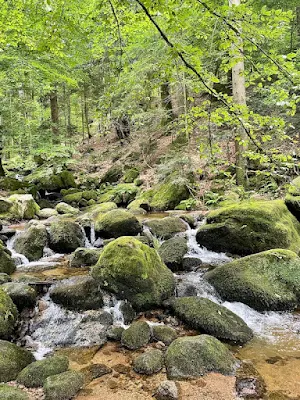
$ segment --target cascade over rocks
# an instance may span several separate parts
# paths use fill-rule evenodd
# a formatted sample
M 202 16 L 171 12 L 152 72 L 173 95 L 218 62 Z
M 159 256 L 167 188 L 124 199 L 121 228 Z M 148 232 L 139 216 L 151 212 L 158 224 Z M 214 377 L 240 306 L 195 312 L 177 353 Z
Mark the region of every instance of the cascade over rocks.
M 288 250 L 279 249 L 275 249 L 245 257 L 218 267 L 213 270 L 206 273 L 204 277 L 215 287 L 218 292 L 225 300 L 235 302 L 242 302 L 259 311 L 275 310 L 291 310 L 299 305 L 300 297 L 300 258 L 294 253 Z
M 112 210 L 102 215 L 98 216 L 95 223 L 95 230 L 100 237 L 107 238 L 117 238 L 123 236 L 134 236 L 140 234 L 142 231 L 142 226 L 135 216 L 127 211 L 119 209 L 117 210 Z
M 156 251 L 133 237 L 122 237 L 115 240 L 104 247 L 97 264 L 92 271 L 92 276 L 97 280 L 104 289 L 116 294 L 117 298 L 129 300 L 136 310 L 148 309 L 153 306 L 157 306 L 161 305 L 163 301 L 172 295 L 174 291 L 175 281 L 172 272 L 164 265 Z
M 150 230 L 152 234 L 161 239 L 166 240 L 172 238 L 175 234 L 186 231 L 186 225 L 184 221 L 177 217 L 167 217 L 159 219 L 150 219 L 143 222 Z
M 235 343 L 243 344 L 252 339 L 253 335 L 252 331 L 242 319 L 226 308 L 213 302 L 209 299 L 197 297 L 182 297 L 171 301 L 171 307 L 176 315 L 190 327 L 213 336 L 221 340 L 229 341 Z
M 227 347 L 214 337 L 207 335 L 201 335 L 199 336 L 190 336 L 179 338 L 172 342 L 166 351 L 165 360 L 167 371 L 167 375 L 169 379 L 187 379 L 196 378 L 210 372 L 218 372 L 225 375 L 229 375 L 233 373 L 237 364 L 236 360 Z
M 48 237 L 46 228 L 43 224 L 39 224 L 30 227 L 26 230 L 17 236 L 14 245 L 14 249 L 19 253 L 24 255 L 31 261 L 36 261 L 43 257 L 43 252 L 44 248 L 47 244 Z
M 246 201 L 236 204 L 211 211 L 207 217 L 207 224 L 199 227 L 196 237 L 198 243 L 210 250 L 241 255 L 247 255 L 275 248 L 289 249 L 298 252 L 300 247 L 300 225 L 294 216 L 290 213 L 282 200 L 276 200 L 272 201 Z
M 49 230 L 50 242 L 50 248 L 57 252 L 62 253 L 70 253 L 74 251 L 79 247 L 83 247 L 85 242 L 84 235 L 81 228 L 79 224 L 71 221 L 64 220 L 60 220 L 52 223 Z
M 16 379 L 17 375 L 29 364 L 35 361 L 34 356 L 27 350 L 7 341 L 0 340 L 0 382 L 8 382 Z
M 12 334 L 17 321 L 18 314 L 17 309 L 11 298 L 2 288 L 3 285 L 1 285 L 0 290 L 0 339 L 8 339 Z

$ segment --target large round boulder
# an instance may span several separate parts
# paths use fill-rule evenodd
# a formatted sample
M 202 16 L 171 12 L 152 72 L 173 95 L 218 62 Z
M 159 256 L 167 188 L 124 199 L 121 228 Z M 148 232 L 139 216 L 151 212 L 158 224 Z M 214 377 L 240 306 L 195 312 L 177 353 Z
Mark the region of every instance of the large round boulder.
M 178 298 L 171 302 L 171 306 L 175 314 L 190 327 L 199 331 L 213 336 L 221 340 L 229 341 L 233 343 L 243 344 L 252 339 L 253 335 L 252 331 L 241 318 L 226 308 L 209 300 L 209 299 L 197 297 L 181 297 L 183 298 Z
M 201 335 L 199 336 L 190 336 L 179 338 L 172 342 L 168 348 L 165 356 L 165 360 L 167 371 L 167 375 L 169 379 L 187 379 L 196 378 L 210 372 L 217 372 L 226 375 L 233 374 L 237 363 L 235 359 L 227 347 L 214 337 L 207 335 Z
M 6 248 L 2 242 L 1 240 L 0 243 L 0 273 L 5 273 L 9 275 L 13 273 L 15 271 L 16 267 L 14 262 L 11 256 L 11 252 Z
M 99 289 L 99 284 L 90 276 L 77 276 L 62 281 L 53 287 L 50 292 L 50 296 L 53 301 L 69 309 L 80 310 L 100 309 L 103 305 L 103 299 L 101 291 Z
M 172 237 L 176 234 L 181 232 L 185 232 L 187 230 L 187 226 L 185 222 L 181 219 L 177 217 L 167 217 L 159 219 L 149 219 L 143 222 L 150 230 L 153 235 L 164 240 L 170 239 Z
M 14 303 L 17 307 L 20 312 L 25 308 L 30 308 L 34 307 L 36 302 L 37 296 L 36 290 L 32 287 L 25 283 L 17 282 L 8 282 L 1 286 L 4 291 L 9 295 Z
M 55 209 L 58 214 L 66 214 L 75 215 L 79 214 L 79 209 L 72 206 L 64 202 L 61 202 L 56 205 Z
M 36 216 L 40 209 L 39 207 L 33 198 L 31 194 L 14 194 L 7 199 L 11 202 L 12 202 L 12 206 L 9 212 L 13 218 L 18 219 L 32 219 Z
M 151 349 L 140 355 L 136 358 L 134 359 L 133 363 L 133 367 L 134 371 L 140 374 L 142 374 L 151 375 L 160 371 L 163 368 L 164 362 L 163 352 L 157 349 Z
M 19 253 L 24 255 L 31 261 L 36 261 L 43 257 L 43 250 L 47 243 L 47 232 L 46 227 L 42 224 L 34 225 L 17 236 L 14 245 L 14 249 Z
M 139 310 L 161 305 L 162 301 L 166 299 L 172 295 L 174 291 L 174 277 L 171 271 L 164 265 L 156 251 L 133 237 L 122 237 L 113 241 L 104 247 L 97 264 L 92 271 L 93 277 L 99 281 L 101 286 L 107 290 L 116 294 L 118 298 L 129 300 L 135 309 Z
M 300 258 L 294 253 L 288 250 L 279 249 L 275 249 L 242 258 L 218 267 L 213 270 L 206 273 L 205 278 L 215 287 L 218 292 L 225 300 L 232 301 L 243 302 L 251 307 L 261 311 L 268 310 L 289 310 L 293 309 L 299 305 L 300 297 Z
M 17 382 L 25 386 L 30 388 L 43 386 L 43 385 L 48 377 L 62 373 L 68 370 L 69 365 L 69 361 L 67 357 L 63 356 L 52 356 L 54 357 L 49 357 L 42 360 L 36 361 L 32 363 L 27 366 L 18 374 L 17 378 Z
M 147 345 L 149 343 L 151 335 L 151 330 L 148 324 L 144 321 L 138 321 L 131 324 L 129 328 L 123 331 L 121 338 L 121 342 L 123 346 L 131 350 L 135 350 Z
M 183 269 L 183 259 L 188 251 L 187 240 L 183 237 L 175 237 L 165 241 L 160 247 L 158 251 L 163 261 L 167 266 L 169 268 L 174 272 L 179 271 Z
M 67 371 L 60 374 L 49 376 L 46 380 L 44 386 L 45 400 L 68 400 L 74 397 L 84 384 L 84 376 L 82 373 L 75 371 Z
M 182 200 L 189 199 L 190 195 L 189 191 L 185 182 L 181 182 L 175 179 L 171 179 L 163 183 L 157 185 L 150 191 L 143 194 L 149 198 L 150 205 L 152 210 L 158 211 L 173 210 Z
M 34 356 L 27 350 L 7 341 L 0 340 L 0 382 L 6 382 L 14 380 L 21 371 L 29 364 L 35 361 Z
M 12 333 L 13 333 L 15 325 L 17 320 L 18 314 L 17 309 L 10 296 L 3 290 L 1 285 L 0 290 L 0 338 L 5 339 L 9 338 Z
M 85 238 L 82 229 L 79 224 L 71 221 L 63 220 L 52 222 L 49 230 L 50 242 L 50 248 L 57 252 L 64 253 L 70 253 L 74 251 L 79 247 L 83 247 L 85 242 Z
M 98 216 L 96 220 L 95 226 L 95 230 L 100 237 L 107 238 L 117 238 L 123 236 L 134 236 L 140 234 L 142 231 L 142 226 L 135 216 L 127 211 L 117 209 L 119 210 L 112 210 L 104 214 Z
M 207 224 L 201 226 L 198 230 L 196 237 L 198 243 L 210 250 L 241 255 L 247 255 L 260 252 L 274 248 L 280 248 L 298 251 L 300 247 L 300 225 L 296 218 L 290 213 L 282 200 L 276 200 L 272 201 L 246 201 L 226 207 L 211 211 L 207 217 Z

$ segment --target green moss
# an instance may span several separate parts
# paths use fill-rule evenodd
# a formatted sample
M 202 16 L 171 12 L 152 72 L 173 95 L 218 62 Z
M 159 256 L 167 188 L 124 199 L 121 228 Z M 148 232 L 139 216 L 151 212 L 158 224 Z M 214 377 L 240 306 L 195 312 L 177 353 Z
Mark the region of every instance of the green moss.
M 82 197 L 87 200 L 96 200 L 98 196 L 97 191 L 93 190 L 87 190 L 82 192 Z
M 58 214 L 58 213 L 55 209 L 51 208 L 44 208 L 40 210 L 39 210 L 37 214 L 40 219 L 47 219 L 51 217 L 59 215 Z
M 12 206 L 12 202 L 8 200 L 6 199 L 8 198 L 2 198 L 1 196 L 0 201 L 0 214 L 7 213 L 8 213 L 10 209 Z
M 30 400 L 26 392 L 25 392 L 18 388 L 14 387 L 8 385 L 0 384 L 0 396 L 1 400 Z
M 99 258 L 102 249 L 77 248 L 74 253 L 72 253 L 70 260 L 70 266 L 73 268 L 78 268 L 88 266 L 92 266 L 96 264 Z
M 168 326 L 162 325 L 154 325 L 153 328 L 153 338 L 158 341 L 160 341 L 167 345 L 167 346 L 171 344 L 177 337 L 177 335 L 176 331 L 172 328 Z
M 11 282 L 12 279 L 11 278 L 8 274 L 4 273 L 0 273 L 0 285 L 5 284 L 3 283 Z
M 14 344 L 6 341 L 0 340 L 0 382 L 8 382 L 14 380 L 17 376 L 21 370 L 34 361 L 33 355 L 28 351 L 22 348 L 21 348 Z
M 134 200 L 127 206 L 127 209 L 131 211 L 132 212 L 140 211 L 140 213 L 143 213 L 143 211 L 146 212 L 151 210 L 150 206 L 149 201 L 143 198 L 139 198 Z
M 19 311 L 22 311 L 24 308 L 29 307 L 31 308 L 35 306 L 37 295 L 35 289 L 25 283 L 9 282 L 2 285 L 2 289 L 10 296 L 14 303 L 17 307 Z
M 65 170 L 57 174 L 54 169 L 44 168 L 46 167 L 42 166 L 37 168 L 29 175 L 25 177 L 26 181 L 33 183 L 37 185 L 38 190 L 46 190 L 55 191 L 72 187 L 76 187 L 76 184 L 73 175 L 70 171 Z
M 298 177 L 292 181 L 288 188 L 288 193 L 293 196 L 300 196 L 300 177 Z
M 285 203 L 289 211 L 296 217 L 299 222 L 300 220 L 300 195 L 295 195 L 287 194 L 285 198 Z
M 174 278 L 172 273 L 163 263 L 155 250 L 135 239 L 130 237 L 122 237 L 117 239 L 105 246 L 97 264 L 92 271 L 92 275 L 99 280 L 101 285 L 106 289 L 116 294 L 119 298 L 128 299 L 136 309 L 146 309 L 156 305 L 161 305 L 162 301 L 171 296 L 174 290 Z
M 103 183 L 114 183 L 119 181 L 123 174 L 123 171 L 122 166 L 118 165 L 113 165 L 115 166 L 110 167 L 107 172 L 103 175 L 100 182 Z
M 79 213 L 79 209 L 77 208 L 75 208 L 68 204 L 63 202 L 61 202 L 57 204 L 55 208 L 58 213 L 61 214 L 69 214 L 76 215 Z
M 13 332 L 15 327 L 18 315 L 17 309 L 15 305 L 9 295 L 3 290 L 1 285 L 0 292 L 0 338 L 5 339 L 9 338 Z
M 169 239 L 177 233 L 184 232 L 185 232 L 187 228 L 185 223 L 180 218 L 176 217 L 164 217 L 166 218 L 156 219 L 151 219 L 144 221 L 144 224 L 150 229 L 151 233 L 155 235 L 155 236 L 165 240 Z
M 76 394 L 81 388 L 84 384 L 84 376 L 82 373 L 74 371 L 67 371 L 60 374 L 48 377 L 44 385 L 45 400 L 65 400 L 73 398 Z
M 14 218 L 19 219 L 33 219 L 38 213 L 40 209 L 40 208 L 34 200 L 31 194 L 14 194 L 7 199 L 11 202 L 12 202 L 12 206 L 10 210 L 10 213 Z
M 5 247 L 1 241 L 0 242 L 0 273 L 5 273 L 9 275 L 13 273 L 15 271 L 16 267 L 14 262 L 12 258 L 11 259 L 11 254 L 9 250 Z
M 107 338 L 112 341 L 121 341 L 121 338 L 123 333 L 125 329 L 122 327 L 119 326 L 115 326 L 108 329 L 107 334 Z
M 126 170 L 123 177 L 123 181 L 126 183 L 133 183 L 135 180 L 139 175 L 139 170 L 135 168 L 131 168 Z
M 140 374 L 142 374 L 151 375 L 160 371 L 163 367 L 164 358 L 163 355 L 162 351 L 161 351 L 157 349 L 152 349 L 148 351 L 147 351 L 136 358 L 134 359 L 133 363 L 133 367 L 134 371 Z
M 98 216 L 95 222 L 95 231 L 98 232 L 101 237 L 106 238 L 116 238 L 122 236 L 131 236 L 137 235 L 142 232 L 142 226 L 134 215 L 124 210 L 119 209 L 117 210 L 113 210 L 106 213 Z
M 169 268 L 174 272 L 182 270 L 182 266 L 183 258 L 188 251 L 187 240 L 182 237 L 175 237 L 165 241 L 161 246 L 158 251 L 163 261 L 167 266 Z
M 20 372 L 17 378 L 17 382 L 29 388 L 34 387 L 39 387 L 43 385 L 48 377 L 62 373 L 68 370 L 69 365 L 69 361 L 67 357 L 63 356 L 56 356 L 52 357 L 49 357 L 45 359 L 31 363 Z
M 226 252 L 242 255 L 246 255 L 259 252 L 273 248 L 286 248 L 294 251 L 298 251 L 300 246 L 300 224 L 293 215 L 291 215 L 283 201 L 279 200 L 273 201 L 246 201 L 233 205 L 212 211 L 207 215 L 207 224 L 200 227 L 196 236 L 198 243 L 206 247 L 210 250 Z
M 188 379 L 198 377 L 210 372 L 217 372 L 226 375 L 234 374 L 233 373 L 237 364 L 235 359 L 228 349 L 219 341 L 215 338 L 207 335 L 202 335 L 198 336 L 190 336 L 179 338 L 172 342 L 166 351 L 165 361 L 167 369 L 167 375 L 169 379 Z
M 27 230 L 23 232 L 16 238 L 14 246 L 15 249 L 18 253 L 23 254 L 31 261 L 36 261 L 43 257 L 43 250 L 47 243 L 47 231 L 45 226 L 41 224 L 32 226 Z
M 104 213 L 105 213 L 112 210 L 117 209 L 117 205 L 113 202 L 103 202 L 105 203 L 98 204 L 91 207 L 87 210 L 87 214 L 93 219 L 96 219 L 99 214 Z
M 242 302 L 258 310 L 287 310 L 295 308 L 299 304 L 300 294 L 300 258 L 294 253 L 288 250 L 275 249 L 257 254 L 251 255 L 216 268 L 216 269 L 205 274 L 205 278 L 214 286 L 223 298 L 229 301 L 235 301 Z
M 73 188 L 65 189 L 61 189 L 60 193 L 61 193 L 62 196 L 65 196 L 69 194 L 73 194 L 81 191 L 80 190 L 80 189 L 72 187 Z
M 175 208 L 181 201 L 187 199 L 189 196 L 189 192 L 185 184 L 175 183 L 172 181 L 158 185 L 153 188 L 153 195 L 150 201 L 151 209 L 158 211 L 171 210 Z
M 50 242 L 50 248 L 57 252 L 64 253 L 70 253 L 74 251 L 79 247 L 84 247 L 84 235 L 80 226 L 80 225 L 72 221 L 60 220 L 52 223 L 49 230 Z
M 129 349 L 134 350 L 138 349 L 148 344 L 150 340 L 151 334 L 151 330 L 149 326 L 146 322 L 142 321 L 138 321 L 131 324 L 129 328 L 123 331 L 121 339 L 121 342 L 123 346 Z
M 195 297 L 182 297 L 174 300 L 171 304 L 171 306 L 177 316 L 192 328 L 204 333 L 214 336 L 221 340 L 229 341 L 235 343 L 243 344 L 252 339 L 253 335 L 251 330 L 242 319 L 228 309 L 205 298 Z
M 109 202 L 113 202 L 117 204 L 118 205 L 126 205 L 135 199 L 136 196 L 138 192 L 138 188 L 133 184 L 128 183 L 124 183 L 116 186 L 111 187 L 113 186 L 107 188 L 105 192 L 101 194 L 98 198 L 99 203 Z
M 63 201 L 66 203 L 72 204 L 75 203 L 79 203 L 80 201 L 83 197 L 83 192 L 75 192 L 77 193 L 68 194 L 63 197 Z

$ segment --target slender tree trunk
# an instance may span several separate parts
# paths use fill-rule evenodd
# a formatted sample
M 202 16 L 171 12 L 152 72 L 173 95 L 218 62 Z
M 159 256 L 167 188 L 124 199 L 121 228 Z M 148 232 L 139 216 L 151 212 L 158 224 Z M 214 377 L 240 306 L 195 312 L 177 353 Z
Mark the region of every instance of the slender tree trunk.
M 51 116 L 51 120 L 52 130 L 54 137 L 54 142 L 58 142 L 59 128 L 59 114 L 58 101 L 57 90 L 52 90 L 54 91 L 50 92 L 50 102 Z
M 241 38 L 238 38 L 238 52 L 237 56 L 238 60 L 232 69 L 232 82 L 233 100 L 235 104 L 242 106 L 246 106 L 246 93 L 245 78 L 244 71 L 245 71 L 243 55 L 243 42 Z M 236 181 L 237 185 L 246 186 L 246 161 L 244 155 L 246 148 L 247 135 L 244 128 L 242 126 L 238 126 L 235 138 L 235 147 L 236 169 Z M 229 6 L 240 6 L 240 0 L 229 0 Z
M 170 87 L 170 84 L 168 80 L 164 82 L 163 82 L 161 86 L 161 95 L 162 107 L 166 110 L 167 114 L 167 116 L 166 123 L 171 122 L 174 118 L 174 114 L 172 102 Z
M 84 85 L 84 90 L 83 94 L 84 100 L 84 111 L 86 126 L 88 138 L 89 140 L 91 137 L 91 136 L 89 124 L 89 114 L 88 97 L 88 89 L 86 85 Z
M 2 117 L 0 114 L 0 177 L 4 177 L 6 175 L 2 164 L 3 150 L 3 130 Z
M 297 6 L 296 9 L 296 26 L 298 39 L 298 43 L 300 43 L 300 6 Z

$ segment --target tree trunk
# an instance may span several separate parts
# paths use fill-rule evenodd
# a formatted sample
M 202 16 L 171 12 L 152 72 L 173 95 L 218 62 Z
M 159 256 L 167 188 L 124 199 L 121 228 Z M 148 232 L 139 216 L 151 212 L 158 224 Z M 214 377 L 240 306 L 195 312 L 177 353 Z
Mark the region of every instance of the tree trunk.
M 298 43 L 300 43 L 300 6 L 297 6 L 296 9 L 296 22 L 297 26 L 296 27 L 298 39 Z
M 2 164 L 3 148 L 3 130 L 2 117 L 0 114 L 0 177 L 4 177 L 6 175 Z
M 163 82 L 161 86 L 161 96 L 162 106 L 166 111 L 167 114 L 166 123 L 170 122 L 174 119 L 174 115 L 172 101 L 170 88 L 170 84 L 168 80 L 164 82 Z
M 239 59 L 238 60 L 232 69 L 232 88 L 233 100 L 235 104 L 242 106 L 246 106 L 246 93 L 245 78 L 244 71 L 245 71 L 243 55 L 243 41 L 239 36 L 238 41 L 238 53 L 235 57 Z M 236 184 L 242 186 L 246 186 L 246 161 L 244 157 L 244 153 L 246 149 L 247 134 L 245 130 L 242 126 L 238 126 L 235 138 L 235 148 L 236 170 Z M 229 6 L 240 6 L 240 0 L 229 0 Z
M 88 89 L 86 85 L 84 85 L 84 90 L 83 94 L 84 100 L 84 111 L 86 126 L 88 138 L 89 140 L 91 137 L 91 136 L 89 124 L 89 115 L 88 98 Z
M 54 91 L 50 92 L 50 100 L 51 118 L 51 122 L 52 130 L 54 137 L 54 142 L 58 142 L 59 126 L 59 116 L 58 99 L 57 92 L 56 90 L 52 90 Z

